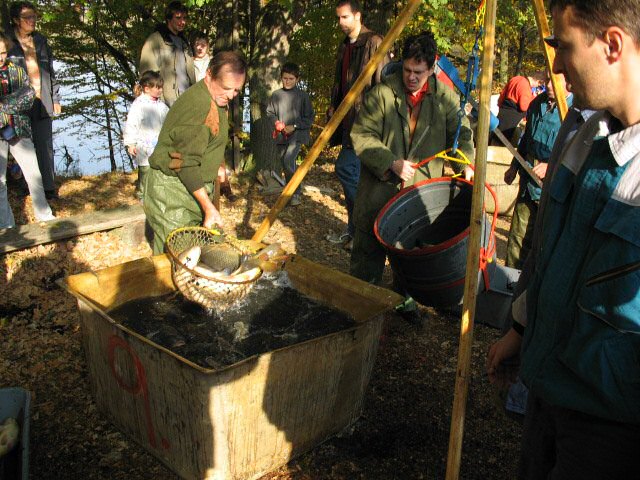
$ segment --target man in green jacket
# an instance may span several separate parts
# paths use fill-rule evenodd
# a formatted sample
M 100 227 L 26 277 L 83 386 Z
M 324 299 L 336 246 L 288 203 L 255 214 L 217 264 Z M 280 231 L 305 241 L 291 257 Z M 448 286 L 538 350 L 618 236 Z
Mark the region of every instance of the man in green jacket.
M 229 102 L 238 95 L 245 81 L 246 62 L 239 54 L 229 51 L 222 51 L 215 55 L 209 65 L 205 78 L 188 89 L 172 106 L 163 124 L 155 150 L 149 159 L 151 168 L 146 179 L 144 202 L 144 209 L 154 233 L 154 254 L 162 253 L 167 236 L 172 230 L 184 226 L 201 224 L 209 229 L 214 225 L 222 225 L 222 218 L 210 199 L 223 159 L 228 137 L 228 124 L 227 107 Z
M 441 177 L 443 173 L 443 160 L 437 159 L 418 169 L 414 168 L 414 164 L 452 146 L 458 123 L 459 99 L 453 91 L 433 76 L 436 56 L 436 44 L 431 32 L 423 32 L 406 39 L 402 54 L 402 69 L 391 74 L 367 94 L 351 132 L 351 137 L 356 153 L 361 160 L 362 168 L 354 210 L 355 235 L 349 272 L 356 277 L 372 283 L 380 283 L 384 269 L 386 253 L 375 237 L 373 227 L 376 216 L 389 199 L 397 193 L 403 185 L 410 185 L 424 179 Z M 474 153 L 471 130 L 467 119 L 463 118 L 458 144 L 461 151 L 472 161 Z M 451 165 L 457 172 L 464 168 L 459 162 Z

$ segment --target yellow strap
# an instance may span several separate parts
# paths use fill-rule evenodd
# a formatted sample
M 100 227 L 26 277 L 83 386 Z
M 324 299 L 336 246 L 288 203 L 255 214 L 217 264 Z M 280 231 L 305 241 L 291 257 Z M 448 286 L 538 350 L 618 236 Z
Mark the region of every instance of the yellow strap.
M 436 154 L 435 157 L 450 161 L 452 162 L 461 163 L 465 165 L 470 165 L 471 163 L 466 155 L 459 148 L 456 153 L 462 158 L 454 157 L 447 154 L 452 151 L 452 147 L 442 151 Z
M 482 0 L 480 5 L 476 13 L 476 28 L 481 28 L 484 24 L 485 15 L 486 9 L 486 4 L 485 0 Z

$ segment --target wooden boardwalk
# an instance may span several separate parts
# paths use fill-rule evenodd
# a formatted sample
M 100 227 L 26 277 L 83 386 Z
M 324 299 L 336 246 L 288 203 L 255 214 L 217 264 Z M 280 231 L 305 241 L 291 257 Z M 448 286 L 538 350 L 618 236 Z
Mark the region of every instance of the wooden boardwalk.
M 59 241 L 78 236 L 96 232 L 121 228 L 138 241 L 141 241 L 144 235 L 145 223 L 145 215 L 141 205 L 133 205 L 109 210 L 93 212 L 49 221 L 16 226 L 16 228 L 0 229 L 0 254 L 3 254 L 48 243 Z

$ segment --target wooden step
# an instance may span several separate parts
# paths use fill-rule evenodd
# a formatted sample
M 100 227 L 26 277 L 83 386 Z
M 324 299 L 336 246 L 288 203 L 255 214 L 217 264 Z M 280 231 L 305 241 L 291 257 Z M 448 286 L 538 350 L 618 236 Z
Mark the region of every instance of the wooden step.
M 0 229 L 0 254 L 6 253 L 96 232 L 120 228 L 124 228 L 128 231 L 127 235 L 132 235 L 141 241 L 144 236 L 145 224 L 145 215 L 141 205 L 133 205 L 61 218 L 49 221 L 17 226 L 13 228 Z

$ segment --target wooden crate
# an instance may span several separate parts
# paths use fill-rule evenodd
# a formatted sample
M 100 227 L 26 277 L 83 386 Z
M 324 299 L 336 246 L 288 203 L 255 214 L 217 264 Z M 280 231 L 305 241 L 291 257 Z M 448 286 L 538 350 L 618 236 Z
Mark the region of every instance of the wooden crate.
M 486 182 L 492 186 L 498 197 L 498 213 L 502 215 L 511 215 L 517 198 L 519 187 L 519 178 L 518 176 L 510 186 L 504 182 L 504 173 L 509 167 L 513 157 L 506 147 L 492 146 L 488 146 L 487 159 Z M 488 213 L 493 213 L 495 206 L 492 197 L 487 193 L 485 193 L 485 205 Z
M 126 263 L 100 271 L 75 275 L 65 279 L 64 286 L 78 299 L 83 333 L 83 343 L 97 406 L 120 428 L 184 479 L 254 479 L 278 467 L 351 425 L 361 413 L 364 392 L 370 379 L 384 315 L 403 299 L 391 291 L 373 286 L 300 257 L 293 257 L 286 267 L 295 289 L 351 314 L 356 320 L 356 327 L 256 356 L 220 370 L 202 368 L 113 321 L 107 311 L 132 299 L 164 294 L 174 290 L 170 275 L 170 263 L 165 255 Z

